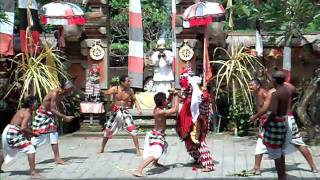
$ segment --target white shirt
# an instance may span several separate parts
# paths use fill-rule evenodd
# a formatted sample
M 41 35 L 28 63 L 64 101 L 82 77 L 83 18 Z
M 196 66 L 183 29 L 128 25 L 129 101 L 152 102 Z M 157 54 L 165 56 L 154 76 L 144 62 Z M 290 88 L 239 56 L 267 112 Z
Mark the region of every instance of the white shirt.
M 174 79 L 174 77 L 171 65 L 173 61 L 173 55 L 171 51 L 166 50 L 163 52 L 165 55 L 165 57 L 160 57 L 160 60 L 158 56 L 160 52 L 158 51 L 154 52 L 151 58 L 153 62 L 154 66 L 154 73 L 153 80 L 156 81 L 173 81 Z

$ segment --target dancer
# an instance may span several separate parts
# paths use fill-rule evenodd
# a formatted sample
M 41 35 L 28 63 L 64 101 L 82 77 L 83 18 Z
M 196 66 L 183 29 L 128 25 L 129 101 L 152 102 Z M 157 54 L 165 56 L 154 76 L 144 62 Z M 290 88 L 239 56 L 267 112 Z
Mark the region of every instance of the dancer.
M 267 152 L 266 148 L 262 141 L 263 135 L 263 130 L 262 126 L 268 117 L 264 114 L 257 116 L 257 114 L 250 116 L 250 121 L 255 121 L 257 118 L 259 121 L 259 133 L 256 145 L 255 154 L 255 161 L 254 168 L 250 171 L 254 174 L 257 175 L 261 175 L 261 172 L 260 167 L 263 154 Z M 260 112 L 264 105 L 268 94 L 267 90 L 261 87 L 261 81 L 257 79 L 252 79 L 249 85 L 251 92 L 252 92 L 255 98 L 257 111 Z
M 134 171 L 133 176 L 142 177 L 143 175 L 143 169 L 151 163 L 158 167 L 163 165 L 157 163 L 162 154 L 166 151 L 167 147 L 167 143 L 165 140 L 166 121 L 168 116 L 178 112 L 179 103 L 178 94 L 177 90 L 172 90 L 167 100 L 166 98 L 166 94 L 162 92 L 158 92 L 154 97 L 154 99 L 156 106 L 153 112 L 155 121 L 155 128 L 148 132 L 145 138 L 145 142 L 143 154 L 143 160 L 136 171 Z M 169 109 L 166 109 L 169 103 L 172 99 L 174 95 L 173 107 Z
M 3 163 L 8 163 L 13 160 L 15 156 L 18 152 L 22 152 L 27 154 L 30 168 L 30 173 L 32 178 L 43 178 L 45 177 L 37 173 L 36 174 L 35 165 L 35 152 L 36 152 L 35 148 L 30 141 L 31 136 L 39 136 L 39 133 L 33 133 L 28 125 L 32 120 L 32 114 L 34 109 L 37 105 L 36 97 L 32 96 L 28 96 L 30 97 L 25 98 L 22 104 L 22 108 L 16 112 L 11 121 L 10 124 L 7 125 L 2 134 L 2 138 L 3 154 L 1 152 L 0 159 L 0 171 L 2 172 L 1 168 Z
M 291 94 L 291 99 L 288 106 L 288 125 L 286 137 L 286 143 L 285 154 L 289 154 L 299 150 L 301 154 L 305 157 L 311 169 L 311 172 L 315 173 L 319 172 L 315 164 L 309 149 L 303 141 L 301 134 L 299 132 L 298 127 L 292 114 L 291 109 L 291 102 L 293 97 L 296 92 L 295 87 L 291 84 L 287 82 L 284 82 L 284 86 L 290 90 Z M 254 175 L 260 175 L 261 173 L 260 167 L 262 156 L 268 152 L 265 146 L 262 142 L 263 132 L 263 128 L 261 132 L 257 141 L 255 153 L 255 164 L 253 169 L 251 170 Z M 253 121 L 262 116 L 264 120 L 266 116 L 265 114 L 270 106 L 271 97 L 272 93 L 276 91 L 274 87 L 268 91 L 268 92 L 263 102 L 263 107 L 258 108 L 258 112 L 250 117 L 250 120 Z M 256 85 L 260 87 L 260 85 L 254 83 L 258 82 L 254 80 L 250 82 L 251 89 L 256 96 L 257 89 Z
M 115 102 L 112 106 L 112 113 L 110 117 L 107 121 L 105 125 L 105 130 L 101 148 L 100 153 L 104 153 L 105 146 L 109 139 L 111 139 L 114 134 L 120 129 L 126 129 L 127 131 L 132 137 L 135 147 L 137 156 L 141 156 L 137 134 L 138 134 L 136 127 L 133 122 L 133 118 L 127 109 L 132 108 L 133 103 L 134 103 L 139 114 L 141 114 L 141 109 L 139 104 L 130 85 L 130 78 L 126 75 L 120 78 L 120 86 L 114 86 L 109 89 L 105 92 L 105 95 L 114 95 Z
M 45 96 L 43 101 L 40 107 L 36 110 L 36 115 L 33 122 L 32 121 L 32 126 L 33 132 L 42 134 L 40 135 L 42 136 L 34 137 L 31 140 L 32 144 L 37 147 L 45 143 L 49 138 L 51 144 L 54 155 L 55 163 L 58 164 L 64 164 L 64 161 L 61 159 L 59 150 L 58 141 L 58 136 L 57 121 L 56 117 L 61 117 L 64 122 L 71 122 L 74 117 L 65 115 L 58 111 L 57 106 L 58 101 L 61 101 L 62 97 L 71 93 L 73 89 L 73 85 L 71 81 L 67 81 L 59 88 L 55 89 L 51 91 Z
M 265 130 L 263 136 L 263 142 L 266 146 L 269 157 L 275 161 L 275 165 L 277 172 L 279 180 L 286 180 L 285 159 L 284 148 L 285 148 L 286 124 L 288 106 L 290 102 L 291 94 L 288 88 L 283 85 L 285 78 L 284 73 L 280 71 L 276 71 L 272 76 L 272 80 L 274 87 L 277 90 L 272 93 L 271 98 L 270 110 L 268 113 L 268 117 L 266 121 L 263 125 Z
M 210 98 L 208 92 L 204 87 L 200 91 L 199 85 L 202 79 L 196 76 L 191 77 L 190 74 L 192 74 L 191 70 L 186 69 L 183 73 L 181 80 L 180 80 L 183 92 L 182 98 L 184 102 L 178 117 L 176 126 L 177 132 L 179 136 L 185 143 L 186 148 L 188 152 L 194 159 L 197 163 L 203 166 L 202 172 L 209 172 L 214 170 L 213 160 L 209 150 L 206 143 L 206 136 L 209 128 L 208 121 L 210 106 Z

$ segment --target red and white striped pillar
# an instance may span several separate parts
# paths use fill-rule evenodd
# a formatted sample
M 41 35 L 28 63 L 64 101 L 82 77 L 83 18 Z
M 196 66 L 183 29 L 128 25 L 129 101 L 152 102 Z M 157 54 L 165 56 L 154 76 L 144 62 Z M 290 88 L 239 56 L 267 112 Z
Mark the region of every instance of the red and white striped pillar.
M 140 0 L 130 0 L 129 3 L 129 47 L 128 68 L 128 76 L 132 79 L 131 83 L 131 87 L 142 88 L 143 86 L 143 72 L 144 64 L 143 57 L 144 53 L 143 48 L 143 29 L 142 24 L 141 5 Z

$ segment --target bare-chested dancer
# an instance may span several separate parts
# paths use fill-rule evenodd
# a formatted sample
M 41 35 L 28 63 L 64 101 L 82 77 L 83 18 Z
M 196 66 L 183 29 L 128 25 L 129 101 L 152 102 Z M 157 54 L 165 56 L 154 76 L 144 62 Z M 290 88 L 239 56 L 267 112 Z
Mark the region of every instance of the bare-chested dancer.
M 135 147 L 137 156 L 141 156 L 137 134 L 138 134 L 136 127 L 133 122 L 133 118 L 127 109 L 132 108 L 133 103 L 134 103 L 139 114 L 141 114 L 141 109 L 139 104 L 135 97 L 133 89 L 130 86 L 130 81 L 129 77 L 125 75 L 120 78 L 120 86 L 114 86 L 109 89 L 105 92 L 105 95 L 114 95 L 115 102 L 112 106 L 112 113 L 110 117 L 107 121 L 105 125 L 105 130 L 101 148 L 100 153 L 104 153 L 105 146 L 109 139 L 120 129 L 126 129 L 127 131 L 132 137 Z
M 145 142 L 143 154 L 143 160 L 136 171 L 134 171 L 133 176 L 142 177 L 143 175 L 143 169 L 151 163 L 153 162 L 156 166 L 162 166 L 157 162 L 161 156 L 166 150 L 167 146 L 167 142 L 165 140 L 165 133 L 167 116 L 171 115 L 178 112 L 179 102 L 178 96 L 178 92 L 173 90 L 170 94 L 168 99 L 166 99 L 166 94 L 162 92 L 157 93 L 154 97 L 154 99 L 156 106 L 153 112 L 155 121 L 155 128 L 148 132 L 145 138 Z M 173 96 L 175 96 L 172 108 L 166 109 Z
M 288 126 L 287 131 L 286 138 L 288 142 L 287 146 L 285 150 L 285 154 L 289 154 L 295 151 L 295 150 L 299 150 L 302 155 L 304 156 L 308 163 L 313 173 L 317 173 L 319 172 L 315 164 L 309 149 L 303 141 L 301 134 L 299 132 L 298 127 L 291 112 L 291 105 L 292 97 L 296 92 L 295 87 L 291 84 L 287 82 L 284 82 L 284 86 L 290 90 L 291 94 L 291 98 L 289 102 L 288 109 Z M 261 133 L 257 142 L 255 155 L 256 153 L 255 165 L 253 169 L 253 173 L 257 175 L 261 174 L 260 166 L 262 157 L 263 154 L 267 153 L 267 150 L 265 146 L 262 142 L 263 133 Z M 263 104 L 263 107 L 259 109 L 257 113 L 250 117 L 250 121 L 251 119 L 253 121 L 267 112 L 270 105 L 272 93 L 276 91 L 276 90 L 277 89 L 273 88 L 268 91 L 268 92 Z
M 271 94 L 271 102 L 266 122 L 263 125 L 264 129 L 263 140 L 263 144 L 266 146 L 269 158 L 274 160 L 279 180 L 286 180 L 285 160 L 285 156 L 284 152 L 286 137 L 286 131 L 287 127 L 286 126 L 287 112 L 291 97 L 291 93 L 289 89 L 284 86 L 285 77 L 284 73 L 280 71 L 276 71 L 272 76 L 272 81 L 273 85 L 276 90 Z
M 32 120 L 32 114 L 34 109 L 37 105 L 36 97 L 30 96 L 24 99 L 22 104 L 22 108 L 16 112 L 11 121 L 10 124 L 7 125 L 2 134 L 2 138 L 3 154 L 1 152 L 0 159 L 0 171 L 3 162 L 8 163 L 11 161 L 18 152 L 22 152 L 27 154 L 30 168 L 31 177 L 39 179 L 44 177 L 37 173 L 35 169 L 35 152 L 36 152 L 35 148 L 30 141 L 31 136 L 37 136 L 41 135 L 37 133 L 33 133 L 29 126 L 29 125 Z
M 266 153 L 266 148 L 262 141 L 263 135 L 263 130 L 262 126 L 266 120 L 266 116 L 265 114 L 259 115 L 259 117 L 255 114 L 250 117 L 251 122 L 252 121 L 256 121 L 254 120 L 259 119 L 259 133 L 256 145 L 255 154 L 255 161 L 254 168 L 251 170 L 253 174 L 258 175 L 262 174 L 261 173 L 260 167 L 262 158 L 264 153 Z M 257 79 L 253 79 L 250 83 L 250 89 L 252 92 L 256 100 L 256 106 L 257 112 L 260 112 L 264 105 L 267 97 L 268 91 L 261 87 L 261 82 Z
M 71 116 L 68 116 L 60 112 L 57 107 L 57 103 L 61 101 L 63 96 L 71 93 L 73 89 L 73 85 L 70 81 L 66 81 L 61 87 L 53 90 L 46 94 L 40 107 L 36 110 L 36 115 L 32 124 L 33 133 L 34 132 L 42 134 L 41 136 L 37 137 L 33 137 L 31 140 L 33 145 L 38 146 L 43 144 L 49 139 L 51 144 L 54 155 L 55 163 L 58 164 L 64 164 L 64 161 L 61 159 L 59 151 L 58 140 L 57 117 L 62 118 L 64 122 L 69 122 L 75 117 Z

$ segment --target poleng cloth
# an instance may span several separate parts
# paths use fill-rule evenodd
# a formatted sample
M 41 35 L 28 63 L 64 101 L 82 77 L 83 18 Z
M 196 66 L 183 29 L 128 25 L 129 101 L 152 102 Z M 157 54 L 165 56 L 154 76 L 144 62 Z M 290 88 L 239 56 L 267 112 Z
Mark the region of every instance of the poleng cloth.
M 281 148 L 285 142 L 286 128 L 286 122 L 287 116 L 284 116 L 280 117 L 278 116 L 268 123 L 264 133 L 263 136 L 263 142 L 266 146 L 268 148 L 276 149 Z
M 2 141 L 3 151 L 4 161 L 5 163 L 9 163 L 15 156 L 18 152 L 22 152 L 28 154 L 35 153 L 36 151 L 34 147 L 31 143 L 24 135 L 20 129 L 20 127 L 14 125 L 8 124 L 4 130 L 2 134 Z

